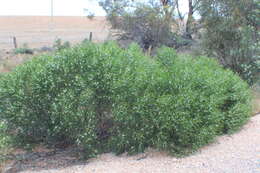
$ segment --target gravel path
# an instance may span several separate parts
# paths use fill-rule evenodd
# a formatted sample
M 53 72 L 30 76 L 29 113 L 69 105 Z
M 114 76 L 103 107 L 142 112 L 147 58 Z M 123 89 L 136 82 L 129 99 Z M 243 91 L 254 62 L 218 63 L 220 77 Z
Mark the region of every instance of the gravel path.
M 146 152 L 146 153 L 133 156 L 125 156 L 127 155 L 116 156 L 112 154 L 102 154 L 97 158 L 91 159 L 87 162 L 75 163 L 68 165 L 64 165 L 58 168 L 52 165 L 51 169 L 45 161 L 42 161 L 45 166 L 41 168 L 36 166 L 24 169 L 23 173 L 98 173 L 260 173 L 260 114 L 252 118 L 246 126 L 239 132 L 230 136 L 223 136 L 218 138 L 215 143 L 205 147 L 195 154 L 188 157 L 179 159 L 169 156 L 165 153 L 152 150 Z M 59 157 L 51 158 L 59 163 Z M 64 156 L 59 156 L 63 158 L 64 160 Z M 40 161 L 36 163 L 39 165 Z

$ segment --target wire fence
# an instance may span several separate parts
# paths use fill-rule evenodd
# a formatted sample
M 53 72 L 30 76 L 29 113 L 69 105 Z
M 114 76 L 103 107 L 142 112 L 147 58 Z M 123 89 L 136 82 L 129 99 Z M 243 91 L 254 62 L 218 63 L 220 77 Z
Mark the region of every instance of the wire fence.
M 84 17 L 54 17 L 53 23 L 50 17 L 0 17 L 0 49 L 13 49 L 14 45 L 13 38 L 16 37 L 17 46 L 20 47 L 24 44 L 26 44 L 30 47 L 34 48 L 38 48 L 44 46 L 52 46 L 56 39 L 60 39 L 63 41 L 68 41 L 73 44 L 78 43 L 89 37 L 89 34 L 92 33 L 92 40 L 95 42 L 102 42 L 108 39 L 109 33 L 109 28 L 104 18 L 99 18 L 92 20 L 88 19 Z

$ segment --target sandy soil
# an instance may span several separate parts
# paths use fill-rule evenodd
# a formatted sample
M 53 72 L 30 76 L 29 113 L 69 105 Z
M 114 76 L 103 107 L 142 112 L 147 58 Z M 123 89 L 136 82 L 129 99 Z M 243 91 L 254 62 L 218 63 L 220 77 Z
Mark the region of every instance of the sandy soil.
M 13 48 L 12 39 L 13 35 L 17 38 L 18 46 L 27 43 L 29 47 L 35 48 L 36 47 L 47 46 L 52 45 L 56 38 L 60 38 L 65 41 L 69 41 L 73 43 L 79 42 L 89 37 L 89 33 L 93 31 L 93 41 L 104 41 L 108 35 L 109 27 L 104 17 L 95 17 L 92 21 L 86 17 L 54 17 L 54 18 L 41 16 L 6 17 L 0 16 L 0 49 L 9 49 Z
M 256 173 L 260 172 L 260 114 L 251 118 L 247 125 L 245 125 L 241 131 L 230 136 L 226 135 L 218 138 L 215 143 L 212 144 L 203 148 L 198 152 L 188 157 L 182 158 L 176 158 L 165 153 L 152 150 L 151 149 L 144 153 L 132 156 L 123 155 L 117 156 L 111 153 L 99 155 L 98 157 L 87 161 L 78 161 L 75 156 L 72 155 L 73 151 L 69 150 L 61 152 L 50 153 L 38 152 L 37 154 L 31 155 L 31 159 L 26 159 L 15 166 L 13 165 L 14 169 L 10 169 L 11 173 L 15 172 L 30 173 L 109 173 Z

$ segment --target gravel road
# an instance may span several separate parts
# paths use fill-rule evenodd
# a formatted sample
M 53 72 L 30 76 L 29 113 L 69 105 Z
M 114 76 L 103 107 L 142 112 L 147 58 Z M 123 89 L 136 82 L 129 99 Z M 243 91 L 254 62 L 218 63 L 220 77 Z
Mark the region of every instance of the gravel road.
M 116 156 L 112 154 L 103 154 L 94 159 L 91 159 L 86 162 L 76 163 L 66 165 L 66 164 L 58 168 L 52 165 L 51 169 L 45 160 L 35 162 L 39 165 L 43 165 L 43 167 L 32 166 L 24 169 L 23 173 L 99 173 L 260 173 L 260 115 L 252 117 L 248 124 L 239 132 L 230 136 L 222 136 L 217 139 L 215 143 L 205 147 L 195 154 L 185 158 L 175 158 L 166 154 L 166 153 L 150 150 L 145 153 L 132 156 L 120 155 L 122 156 Z M 60 162 L 59 159 L 64 160 L 65 156 L 59 156 L 61 157 L 50 158 L 49 162 L 56 163 Z

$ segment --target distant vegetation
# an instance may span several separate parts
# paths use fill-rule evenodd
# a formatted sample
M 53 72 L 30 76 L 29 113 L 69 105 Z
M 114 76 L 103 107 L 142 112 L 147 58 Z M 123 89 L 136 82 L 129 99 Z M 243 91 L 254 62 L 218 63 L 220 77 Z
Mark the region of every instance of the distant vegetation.
M 135 44 L 124 50 L 113 43 L 107 43 L 99 45 L 91 43 L 86 43 L 71 49 L 65 49 L 54 54 L 40 56 L 20 66 L 10 73 L 1 76 L 0 87 L 0 114 L 2 130 L 0 138 L 10 140 L 12 145 L 25 146 L 36 144 L 43 144 L 54 146 L 60 143 L 73 144 L 83 148 L 86 157 L 91 157 L 99 153 L 110 151 L 117 153 L 127 152 L 131 153 L 142 152 L 148 147 L 152 147 L 162 149 L 178 155 L 183 155 L 195 151 L 202 146 L 212 141 L 216 136 L 236 131 L 247 121 L 251 113 L 251 97 L 248 85 L 235 74 L 229 70 L 224 70 L 215 60 L 204 57 L 181 57 L 172 49 L 165 47 L 159 49 L 156 56 L 152 58 L 144 55 L 140 47 Z
M 30 48 L 29 48 L 27 44 L 22 44 L 24 45 L 20 48 L 18 48 L 14 49 L 14 53 L 17 54 L 34 54 L 34 50 Z
M 62 50 L 63 49 L 70 48 L 71 46 L 69 41 L 65 41 L 64 44 L 60 38 L 59 38 L 55 40 L 53 46 L 54 49 L 58 51 Z
M 18 48 L 16 48 L 13 50 L 14 54 L 35 54 L 33 53 L 37 51 L 42 52 L 50 52 L 55 50 L 58 51 L 72 47 L 71 46 L 71 45 L 69 41 L 66 41 L 64 42 L 59 38 L 55 40 L 52 46 L 53 47 L 48 47 L 46 46 L 42 47 L 39 49 L 35 49 L 29 48 L 27 44 L 23 44 L 23 46 Z

